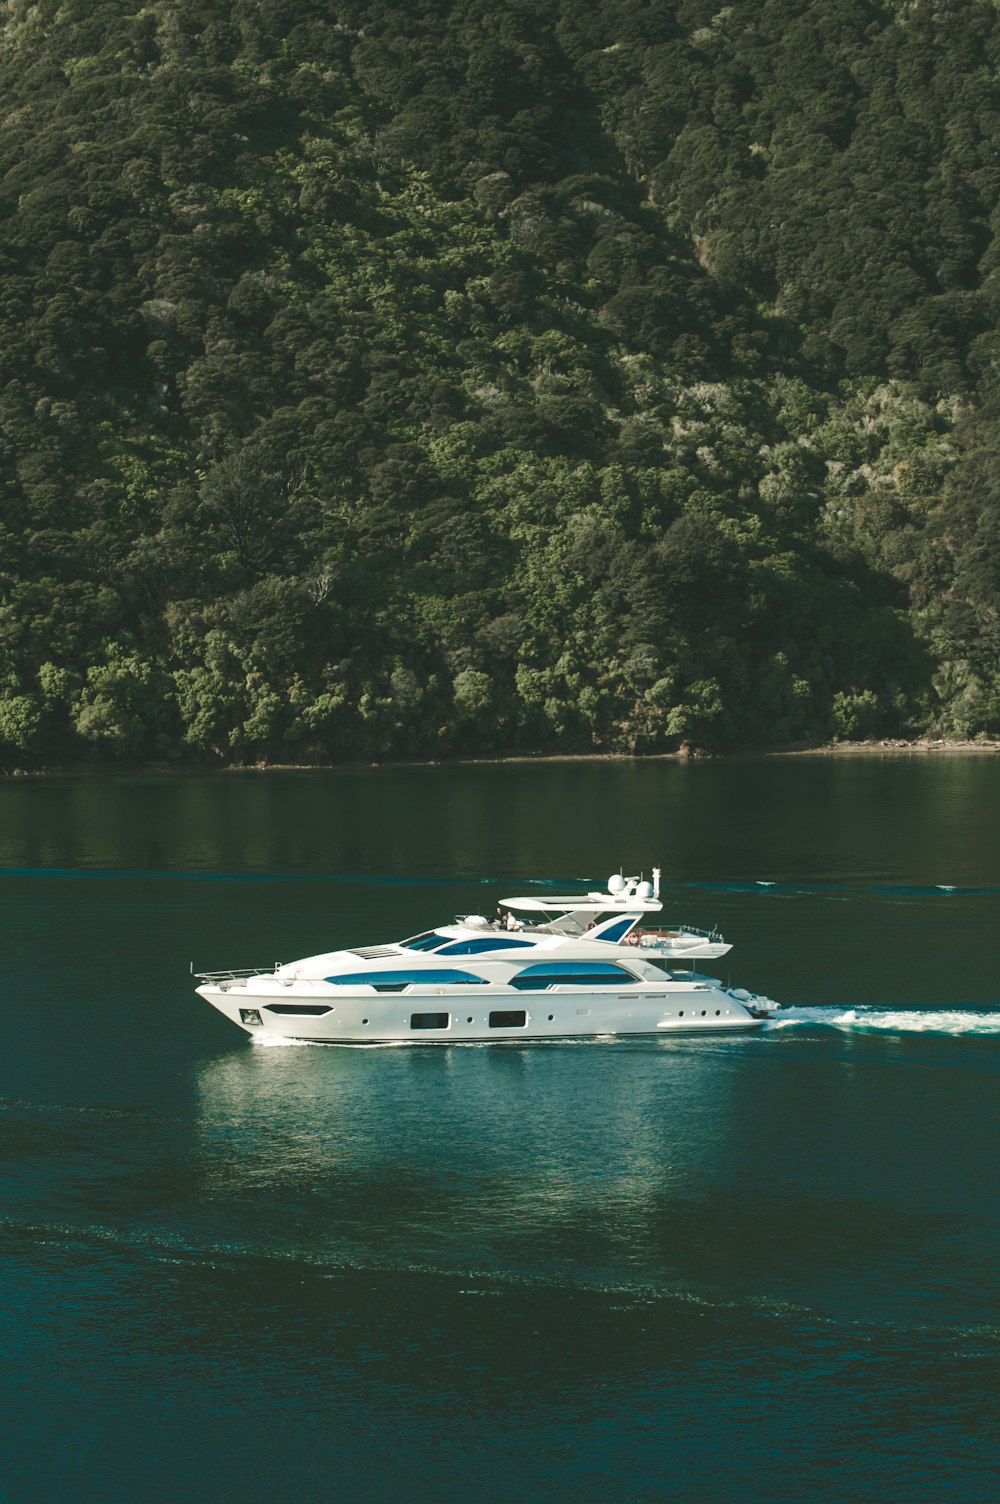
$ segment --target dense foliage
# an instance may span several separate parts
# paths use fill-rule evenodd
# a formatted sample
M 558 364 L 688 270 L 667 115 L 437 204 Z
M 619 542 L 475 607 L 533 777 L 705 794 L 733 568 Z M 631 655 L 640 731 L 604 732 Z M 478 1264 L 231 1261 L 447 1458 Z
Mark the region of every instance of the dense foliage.
M 714 748 L 936 729 L 948 734 L 1000 730 L 1000 395 L 1000 15 L 989 0 L 747 0 L 720 8 L 694 0 L 167 0 L 138 10 L 120 0 L 6 0 L 0 7 L 0 453 L 0 762 L 8 766 L 83 755 L 284 760 L 510 748 L 656 750 L 689 743 Z

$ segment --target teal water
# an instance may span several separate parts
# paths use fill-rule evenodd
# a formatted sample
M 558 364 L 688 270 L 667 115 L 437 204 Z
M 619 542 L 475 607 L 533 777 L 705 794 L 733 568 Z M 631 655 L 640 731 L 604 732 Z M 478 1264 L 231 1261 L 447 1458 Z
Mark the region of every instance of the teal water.
M 996 1498 L 1000 1356 L 997 1149 L 1000 1142 L 999 761 L 893 758 L 389 769 L 237 777 L 92 779 L 0 784 L 0 905 L 7 1002 L 0 1059 L 0 1336 L 3 1352 L 0 1500 L 592 1500 L 983 1501 Z M 662 863 L 669 914 L 722 929 L 735 946 L 722 974 L 790 1005 L 779 1026 L 742 1038 L 405 1050 L 254 1046 L 193 995 L 187 966 L 250 965 L 421 930 L 457 910 L 486 908 L 534 878 L 591 879 Z

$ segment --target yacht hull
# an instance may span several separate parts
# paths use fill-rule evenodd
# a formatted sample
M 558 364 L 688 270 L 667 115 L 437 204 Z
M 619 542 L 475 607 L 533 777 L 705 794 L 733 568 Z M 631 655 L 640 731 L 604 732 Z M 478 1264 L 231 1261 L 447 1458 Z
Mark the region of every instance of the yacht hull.
M 320 982 L 290 988 L 278 980 L 255 978 L 245 982 L 200 985 L 197 992 L 249 1036 L 335 1044 L 451 1045 L 496 1042 L 743 1032 L 760 1028 L 765 1021 L 723 989 L 710 983 L 640 986 L 634 994 L 593 995 L 556 987 L 535 993 L 492 987 L 488 998 L 469 989 L 456 998 L 454 988 L 410 988 L 404 993 L 351 995 Z

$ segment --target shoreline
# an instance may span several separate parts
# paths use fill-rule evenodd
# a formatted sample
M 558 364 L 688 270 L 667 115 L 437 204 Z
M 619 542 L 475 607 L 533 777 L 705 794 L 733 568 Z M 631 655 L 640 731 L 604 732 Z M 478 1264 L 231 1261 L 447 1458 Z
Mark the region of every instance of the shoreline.
M 513 753 L 444 758 L 392 758 L 322 763 L 261 762 L 248 764 L 195 765 L 158 762 L 111 765 L 74 764 L 38 769 L 16 768 L 0 771 L 0 780 L 32 780 L 145 776 L 214 776 L 225 777 L 274 773 L 322 773 L 384 769 L 501 766 L 565 763 L 595 763 L 708 762 L 799 757 L 932 756 L 979 756 L 1000 754 L 1000 738 L 959 739 L 929 738 L 912 739 L 886 738 L 863 741 L 842 741 L 803 746 L 712 753 L 699 748 L 684 748 L 673 752 Z
M 821 755 L 825 756 L 890 754 L 894 753 L 930 755 L 943 754 L 947 755 L 992 754 L 1000 753 L 1000 738 L 966 739 L 920 738 L 912 740 L 885 738 L 868 741 L 849 741 L 828 743 L 813 747 L 781 749 L 762 754 L 768 756 L 804 756 Z

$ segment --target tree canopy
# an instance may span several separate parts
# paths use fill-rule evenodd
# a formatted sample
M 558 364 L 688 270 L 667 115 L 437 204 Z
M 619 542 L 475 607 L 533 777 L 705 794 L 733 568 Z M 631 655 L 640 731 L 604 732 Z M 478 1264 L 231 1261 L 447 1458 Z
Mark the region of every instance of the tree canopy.
M 1000 732 L 1000 84 L 1000 14 L 989 0 L 742 0 L 721 9 L 700 0 L 174 0 L 138 10 L 120 0 L 3 0 L 0 24 L 0 766 L 88 757 L 300 760 L 511 749 L 639 751 L 781 745 L 836 735 Z

